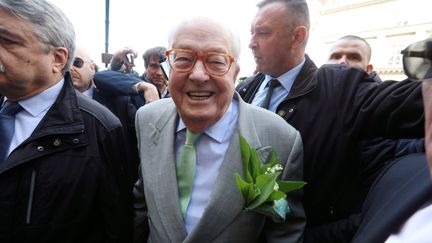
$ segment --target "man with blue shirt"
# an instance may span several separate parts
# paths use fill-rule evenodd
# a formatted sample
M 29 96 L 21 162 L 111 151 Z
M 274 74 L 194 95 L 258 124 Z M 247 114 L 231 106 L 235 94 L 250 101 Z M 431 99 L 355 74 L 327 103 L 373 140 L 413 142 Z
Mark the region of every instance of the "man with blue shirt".
M 251 37 L 249 45 L 255 58 L 257 74 L 242 82 L 236 89 L 246 102 L 263 106 L 266 97 L 270 97 L 269 109 L 282 117 L 287 122 L 301 132 L 304 148 L 304 180 L 308 183 L 304 188 L 304 198 L 303 202 L 307 219 L 305 242 L 349 242 L 358 227 L 360 211 L 364 198 L 368 188 L 361 173 L 368 165 L 359 162 L 358 143 L 363 140 L 376 137 L 397 138 L 423 138 L 423 111 L 420 82 L 409 80 L 398 82 L 389 81 L 379 84 L 363 70 L 343 65 L 325 65 L 319 69 L 305 53 L 310 28 L 309 11 L 306 0 L 264 0 L 258 4 L 258 11 L 251 25 Z M 272 92 L 267 83 L 276 78 L 280 84 L 274 86 Z
M 245 138 L 252 147 L 258 150 L 264 162 L 272 150 L 276 152 L 283 167 L 280 180 L 302 180 L 302 142 L 298 132 L 276 115 L 263 109 L 245 103 L 233 89 L 240 66 L 236 61 L 240 52 L 238 39 L 235 34 L 221 24 L 206 18 L 197 18 L 181 23 L 173 32 L 169 42 L 172 49 L 167 51 L 171 71 L 170 75 L 169 90 L 172 98 L 162 99 L 151 103 L 137 110 L 136 126 L 142 171 L 134 192 L 135 198 L 135 224 L 136 242 L 262 242 L 301 242 L 305 223 L 303 209 L 301 203 L 302 191 L 297 191 L 288 195 L 287 200 L 292 210 L 283 223 L 276 223 L 270 218 L 262 214 L 245 210 L 245 201 L 236 185 L 235 172 L 243 175 L 242 160 L 240 145 L 240 135 Z
M 45 0 L 0 0 L 0 94 L 0 138 L 0 242 L 111 242 L 130 241 L 132 222 L 131 211 L 133 205 L 127 205 L 125 198 L 131 198 L 132 186 L 125 187 L 124 163 L 127 156 L 124 152 L 124 139 L 120 122 L 111 112 L 98 103 L 75 91 L 70 75 L 66 72 L 71 66 L 75 49 L 75 35 L 73 26 L 61 10 Z

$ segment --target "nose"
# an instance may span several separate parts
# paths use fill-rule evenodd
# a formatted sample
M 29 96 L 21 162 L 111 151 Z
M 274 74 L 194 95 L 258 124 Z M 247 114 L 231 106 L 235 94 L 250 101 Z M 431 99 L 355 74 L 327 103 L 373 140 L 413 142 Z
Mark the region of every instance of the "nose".
M 162 66 L 159 66 L 159 67 L 156 72 L 158 75 L 163 75 Z
M 201 60 L 197 60 L 197 61 L 189 76 L 190 79 L 196 82 L 204 82 L 208 80 L 209 78 L 209 76 L 206 69 L 205 68 L 203 63 Z
M 345 55 L 343 56 L 339 59 L 337 63 L 339 64 L 343 64 L 347 65 L 348 63 L 348 61 Z
M 250 40 L 249 43 L 248 47 L 251 49 L 255 49 L 257 47 L 257 43 L 254 37 L 254 35 L 252 35 Z

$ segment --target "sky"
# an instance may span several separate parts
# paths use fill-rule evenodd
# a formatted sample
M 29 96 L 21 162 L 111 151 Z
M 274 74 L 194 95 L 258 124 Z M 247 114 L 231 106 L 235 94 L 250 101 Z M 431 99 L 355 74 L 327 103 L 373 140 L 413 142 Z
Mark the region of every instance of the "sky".
M 256 5 L 260 0 L 139 0 L 110 0 L 109 52 L 112 53 L 124 47 L 130 47 L 138 51 L 139 55 L 135 62 L 136 70 L 141 74 L 144 70 L 142 55 L 146 49 L 157 46 L 163 46 L 168 47 L 168 35 L 173 26 L 183 19 L 195 16 L 206 16 L 218 19 L 229 25 L 238 32 L 241 40 L 242 50 L 239 63 L 241 67 L 239 77 L 251 75 L 255 68 L 254 60 L 248 45 L 250 34 L 250 24 L 257 11 Z M 56 5 L 61 8 L 72 22 L 74 26 L 77 38 L 77 44 L 87 49 L 94 61 L 103 69 L 105 65 L 101 62 L 101 55 L 105 50 L 105 0 L 50 0 Z

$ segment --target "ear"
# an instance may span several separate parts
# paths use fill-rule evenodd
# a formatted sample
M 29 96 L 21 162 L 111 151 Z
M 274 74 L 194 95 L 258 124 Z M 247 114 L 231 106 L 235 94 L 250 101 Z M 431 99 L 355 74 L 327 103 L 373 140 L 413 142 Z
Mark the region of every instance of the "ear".
M 91 62 L 90 65 L 91 63 L 90 67 L 92 75 L 92 76 L 95 75 L 95 65 L 96 65 L 92 60 Z
M 233 79 L 235 83 L 237 81 L 237 77 L 240 71 L 240 65 L 236 62 L 233 68 L 235 68 Z
M 293 41 L 292 46 L 293 48 L 297 48 L 305 46 L 305 42 L 307 39 L 308 35 L 308 31 L 306 27 L 304 26 L 297 26 L 293 31 Z
M 52 71 L 54 73 L 62 73 L 62 71 L 65 67 L 68 59 L 68 50 L 65 48 L 61 47 L 57 47 L 52 49 L 53 56 L 54 58 L 53 62 Z
M 373 71 L 373 65 L 372 64 L 368 64 L 366 67 L 366 72 L 369 73 Z

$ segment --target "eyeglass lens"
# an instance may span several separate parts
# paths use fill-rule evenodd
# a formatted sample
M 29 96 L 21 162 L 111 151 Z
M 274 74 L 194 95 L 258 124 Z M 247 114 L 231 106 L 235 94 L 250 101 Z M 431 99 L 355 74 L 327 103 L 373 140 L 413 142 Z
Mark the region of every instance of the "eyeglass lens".
M 217 53 L 210 53 L 212 52 L 204 54 L 203 61 L 205 67 L 208 72 L 214 74 L 218 75 L 222 75 L 227 72 L 230 67 L 231 62 L 228 56 L 223 54 Z M 190 71 L 195 65 L 198 59 L 202 59 L 193 52 L 177 50 L 174 50 L 170 53 L 169 58 L 170 63 L 174 69 L 180 71 Z

